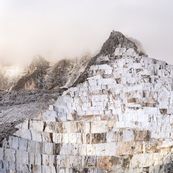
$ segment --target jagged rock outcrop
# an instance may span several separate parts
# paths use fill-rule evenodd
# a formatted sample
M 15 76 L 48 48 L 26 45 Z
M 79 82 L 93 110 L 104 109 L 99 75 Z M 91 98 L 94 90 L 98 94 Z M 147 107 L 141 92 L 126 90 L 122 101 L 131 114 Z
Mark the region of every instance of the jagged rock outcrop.
M 45 59 L 41 57 L 36 57 L 38 58 L 35 58 L 28 68 L 26 74 L 18 80 L 18 81 L 12 88 L 12 90 L 19 91 L 17 90 L 22 90 L 22 89 L 26 90 L 43 89 L 45 84 L 45 76 L 49 67 L 49 62 L 45 60 Z
M 7 76 L 4 71 L 0 69 L 0 92 L 2 92 L 9 89 L 12 85 L 17 79 L 15 78 L 12 79 Z
M 102 47 L 101 52 L 85 64 L 85 68 L 81 70 L 81 74 L 74 79 L 72 87 L 68 87 L 57 100 L 54 104 L 50 105 L 48 110 L 39 115 L 40 116 L 27 119 L 22 123 L 17 126 L 18 130 L 2 141 L 0 149 L 0 171 L 4 173 L 10 171 L 27 173 L 31 172 L 36 173 L 107 173 L 135 173 L 171 173 L 173 170 L 173 142 L 172 138 L 173 132 L 173 66 L 161 61 L 156 60 L 148 57 L 139 51 L 137 45 L 118 32 L 112 32 L 109 38 Z
M 47 89 L 68 88 L 73 85 L 73 84 L 78 78 L 82 72 L 84 72 L 86 67 L 90 60 L 90 58 L 86 56 L 85 56 L 80 59 L 73 59 L 69 60 L 65 59 L 60 61 L 51 67 L 47 73 L 45 84 Z
M 13 91 L 24 90 L 50 90 L 62 88 L 67 88 L 73 85 L 74 81 L 76 81 L 80 74 L 85 71 L 85 68 L 90 61 L 90 57 L 85 56 L 80 59 L 64 59 L 59 61 L 55 64 L 52 66 L 50 66 L 48 61 L 41 57 L 39 57 L 33 60 L 33 61 L 27 69 L 27 73 L 23 75 L 12 88 L 11 90 Z
M 106 56 L 110 56 L 112 57 L 115 51 L 115 50 L 117 47 L 130 48 L 134 49 L 137 53 L 142 54 L 144 54 L 138 47 L 135 42 L 131 41 L 132 40 L 124 36 L 121 32 L 113 31 L 112 31 L 108 39 L 103 45 L 99 54 L 100 55 Z

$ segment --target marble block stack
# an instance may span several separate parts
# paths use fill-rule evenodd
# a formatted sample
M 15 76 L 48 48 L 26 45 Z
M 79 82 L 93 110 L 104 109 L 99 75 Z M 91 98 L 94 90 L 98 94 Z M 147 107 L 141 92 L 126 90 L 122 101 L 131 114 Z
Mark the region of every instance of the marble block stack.
M 122 44 L 123 41 L 117 38 L 117 32 L 112 32 L 110 37 L 118 39 L 118 45 L 114 46 L 114 50 L 111 54 L 103 53 L 95 58 L 95 62 L 91 64 L 87 70 L 87 76 L 82 83 L 79 83 L 65 91 L 58 99 L 55 104 L 50 106 L 48 110 L 38 117 L 27 120 L 17 126 L 19 130 L 9 137 L 4 139 L 0 147 L 0 173 L 169 173 L 173 172 L 173 79 L 173 66 L 167 64 L 167 63 L 150 58 L 144 54 L 140 54 L 134 47 Z

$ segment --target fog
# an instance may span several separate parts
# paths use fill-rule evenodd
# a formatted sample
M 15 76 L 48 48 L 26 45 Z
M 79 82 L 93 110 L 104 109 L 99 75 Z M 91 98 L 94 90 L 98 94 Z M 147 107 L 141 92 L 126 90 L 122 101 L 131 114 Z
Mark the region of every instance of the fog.
M 148 55 L 157 59 L 161 59 L 173 64 L 173 11 L 172 9 L 173 5 L 173 0 L 144 0 L 142 1 L 136 0 L 59 0 L 0 0 L 0 65 L 10 65 L 23 66 L 29 63 L 34 56 L 41 55 L 51 61 L 56 61 L 62 58 L 68 58 L 79 57 L 87 53 L 93 55 L 97 53 L 103 43 L 107 38 L 112 30 L 118 30 L 128 36 L 136 39 L 140 41 Z

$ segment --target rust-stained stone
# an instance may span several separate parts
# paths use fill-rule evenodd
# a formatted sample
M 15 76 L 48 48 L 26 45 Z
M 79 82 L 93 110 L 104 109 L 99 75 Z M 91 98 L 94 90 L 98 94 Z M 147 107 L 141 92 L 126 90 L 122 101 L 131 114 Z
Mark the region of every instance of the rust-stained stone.
M 62 122 L 58 122 L 57 124 L 56 122 L 55 128 L 55 132 L 58 133 L 63 133 L 63 123 Z
M 44 122 L 43 129 L 43 131 L 48 132 L 54 132 L 55 130 L 55 123 L 53 122 Z
M 138 141 L 149 141 L 150 139 L 150 131 L 148 130 L 144 131 L 135 131 L 135 140 Z
M 142 153 L 143 151 L 143 146 L 142 142 L 137 142 L 131 141 L 133 142 L 122 142 L 118 145 L 117 152 L 116 154 L 121 156 L 126 155 L 131 155 L 139 153 Z
M 41 173 L 41 166 L 37 165 L 31 165 L 31 172 L 34 173 Z
M 144 100 L 137 98 L 130 98 L 126 101 L 129 103 L 139 104 L 140 105 L 144 107 L 156 107 L 157 103 L 155 99 L 151 98 L 146 99 L 148 100 Z
M 96 116 L 94 115 L 87 115 L 79 117 L 79 120 L 86 121 L 92 121 L 96 119 Z
M 137 98 L 130 98 L 126 101 L 129 103 L 138 103 L 139 102 Z
M 160 145 L 158 141 L 152 141 L 154 142 L 149 142 L 145 143 L 144 147 L 143 145 L 145 152 L 150 153 L 158 153 L 159 151 L 158 145 L 159 146 Z
M 97 164 L 98 168 L 105 170 L 111 170 L 113 165 L 112 161 L 112 157 L 108 157 L 104 156 L 105 157 L 99 157 L 97 161 Z
M 76 122 L 77 130 L 77 132 L 81 132 L 79 133 L 83 132 L 83 126 L 84 126 L 82 121 L 78 121 L 80 122 Z
M 123 164 L 122 163 L 122 159 L 123 158 L 119 157 L 112 156 L 111 159 L 112 163 L 114 166 L 119 165 Z
M 143 107 L 156 107 L 158 103 L 156 98 L 153 98 L 155 97 L 150 95 L 151 93 L 146 93 L 145 95 L 144 93 L 144 98 L 145 98 L 142 104 Z M 154 94 L 152 94 L 152 95 L 153 95 Z M 150 96 L 147 96 L 148 95 Z
M 44 132 L 53 133 L 63 133 L 63 123 L 61 122 L 44 122 L 43 132 L 44 130 Z
M 148 103 L 143 103 L 143 106 L 146 107 L 156 107 L 157 103 L 153 102 L 146 102 Z

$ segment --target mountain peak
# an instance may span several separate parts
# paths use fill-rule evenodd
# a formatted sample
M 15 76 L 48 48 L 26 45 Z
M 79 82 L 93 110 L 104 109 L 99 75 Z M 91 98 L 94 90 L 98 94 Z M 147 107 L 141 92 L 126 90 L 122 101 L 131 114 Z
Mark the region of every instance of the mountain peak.
M 112 55 L 117 47 L 129 48 L 133 48 L 135 51 L 140 52 L 136 43 L 131 40 L 124 35 L 120 32 L 119 31 L 115 31 L 113 30 L 110 34 L 109 38 L 106 40 L 101 49 L 100 54 L 105 56 L 108 55 Z

